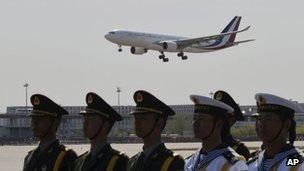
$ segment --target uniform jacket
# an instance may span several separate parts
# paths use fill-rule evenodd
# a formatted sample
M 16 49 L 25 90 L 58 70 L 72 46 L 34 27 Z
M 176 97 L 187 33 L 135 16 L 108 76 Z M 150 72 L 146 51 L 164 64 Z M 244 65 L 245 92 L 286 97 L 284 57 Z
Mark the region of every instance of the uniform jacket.
M 252 158 L 247 162 L 249 171 L 266 171 L 265 167 L 266 168 L 267 168 L 272 171 L 272 170 L 279 171 L 304 171 L 304 157 L 303 152 L 302 152 L 290 145 L 286 145 L 281 151 L 272 158 L 267 161 L 269 162 L 262 162 L 267 158 L 266 155 L 265 150 L 261 151 L 258 155 Z M 287 166 L 287 158 L 296 158 L 300 161 L 298 165 L 294 166 Z
M 118 151 L 113 149 L 110 145 L 111 144 L 106 144 L 101 150 L 97 152 L 97 154 L 93 157 L 92 158 L 89 152 L 87 152 L 77 158 L 77 160 L 75 161 L 71 170 L 76 171 L 124 171 L 126 170 L 126 166 L 129 159 L 124 153 Z
M 156 147 L 150 154 L 145 161 L 146 162 L 140 162 L 140 158 L 141 152 L 132 157 L 128 163 L 127 170 L 130 171 L 161 171 L 159 170 L 168 171 L 176 171 L 183 170 L 184 166 L 184 161 L 182 157 L 173 153 L 171 150 L 167 149 L 163 143 L 162 143 Z
M 207 171 L 222 171 L 220 170 L 227 171 L 246 171 L 248 170 L 247 166 L 245 162 L 245 158 L 237 153 L 231 148 L 226 145 L 221 145 L 219 146 L 213 150 L 207 153 L 202 153 L 201 151 L 203 150 L 198 150 L 197 152 L 190 156 L 185 160 L 185 171 L 196 171 L 200 170 Z
M 71 149 L 67 149 L 65 146 L 60 144 L 58 140 L 57 140 L 52 143 L 43 151 L 39 153 L 38 154 L 39 147 L 38 147 L 33 150 L 29 151 L 27 155 L 24 160 L 24 162 L 23 171 L 66 171 L 68 168 L 69 164 L 70 164 L 77 158 L 77 154 L 72 150 Z

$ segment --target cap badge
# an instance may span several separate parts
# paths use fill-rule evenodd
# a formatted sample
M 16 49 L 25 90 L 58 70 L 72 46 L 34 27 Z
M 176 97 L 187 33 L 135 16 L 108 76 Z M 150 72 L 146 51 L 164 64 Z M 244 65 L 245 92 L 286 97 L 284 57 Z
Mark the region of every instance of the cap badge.
M 216 95 L 216 100 L 221 100 L 222 98 L 223 97 L 221 92 L 218 92 Z
M 87 100 L 88 104 L 92 104 L 93 100 L 93 99 L 92 95 L 88 95 L 88 99 Z
M 137 93 L 136 98 L 137 103 L 138 102 L 142 102 L 143 101 L 143 97 L 141 93 Z
M 34 105 L 39 105 L 40 104 L 40 100 L 39 100 L 38 96 L 35 96 L 34 101 Z

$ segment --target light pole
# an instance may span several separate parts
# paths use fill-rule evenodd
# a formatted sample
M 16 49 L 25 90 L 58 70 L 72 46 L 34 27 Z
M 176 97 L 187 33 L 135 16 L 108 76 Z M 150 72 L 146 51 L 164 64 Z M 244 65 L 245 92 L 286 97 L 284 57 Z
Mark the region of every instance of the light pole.
M 118 86 L 116 91 L 118 94 L 118 106 L 120 106 L 120 95 L 121 91 L 120 86 L 119 88 Z
M 29 85 L 30 84 L 26 83 L 22 86 L 25 87 L 25 96 L 26 100 L 25 98 L 26 106 L 26 116 L 28 112 L 27 104 L 28 94 L 28 89 Z

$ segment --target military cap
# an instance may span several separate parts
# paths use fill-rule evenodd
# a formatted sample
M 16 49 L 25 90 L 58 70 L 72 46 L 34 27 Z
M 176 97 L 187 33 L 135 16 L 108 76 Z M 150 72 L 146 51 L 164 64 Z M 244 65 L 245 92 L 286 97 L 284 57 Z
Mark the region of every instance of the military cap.
M 226 114 L 230 113 L 234 112 L 234 109 L 231 107 L 222 102 L 208 97 L 197 95 L 190 95 L 190 99 L 194 102 L 194 113 L 204 114 L 208 114 L 222 117 L 228 115 Z
M 62 115 L 68 115 L 68 113 L 64 108 L 57 104 L 47 97 L 43 95 L 39 94 L 33 94 L 30 99 L 33 106 L 33 108 L 32 112 L 28 116 L 32 117 L 33 116 L 47 116 L 57 118 L 61 118 Z
M 214 99 L 218 100 L 228 105 L 234 109 L 234 112 L 232 114 L 235 116 L 236 120 L 240 121 L 244 120 L 244 117 L 241 111 L 239 106 L 234 100 L 227 92 L 220 90 L 214 93 Z
M 143 90 L 139 90 L 135 92 L 133 97 L 136 104 L 136 105 L 135 109 L 131 112 L 131 114 L 140 113 L 153 113 L 158 114 L 161 116 L 166 116 L 175 115 L 175 111 L 170 108 L 170 107 L 154 96 L 148 92 Z
M 117 112 L 106 102 L 98 95 L 95 93 L 91 92 L 86 95 L 86 100 L 87 106 L 85 110 L 86 111 L 81 111 L 80 114 L 98 114 L 104 117 L 109 120 L 114 121 L 121 121 L 122 119 L 121 115 Z
M 259 113 L 264 112 L 269 112 L 278 114 L 289 115 L 292 119 L 295 113 L 302 113 L 303 111 L 302 107 L 296 103 L 278 96 L 272 94 L 262 93 L 257 93 L 255 96 L 255 97 L 257 104 L 257 109 L 258 113 L 253 115 L 258 116 L 259 116 Z

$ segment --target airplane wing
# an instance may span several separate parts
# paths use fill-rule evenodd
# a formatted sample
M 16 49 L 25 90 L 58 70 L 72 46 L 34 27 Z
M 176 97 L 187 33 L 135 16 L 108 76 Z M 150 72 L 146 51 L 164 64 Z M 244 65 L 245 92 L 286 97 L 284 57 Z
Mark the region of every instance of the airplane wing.
M 198 44 L 203 42 L 207 42 L 211 40 L 215 40 L 227 35 L 234 34 L 246 31 L 251 27 L 249 26 L 247 26 L 247 27 L 241 30 L 229 32 L 219 34 L 215 35 L 208 36 L 204 37 L 197 38 L 183 39 L 173 41 L 177 44 L 177 45 L 179 49 L 181 49 L 185 48 L 194 44 Z

